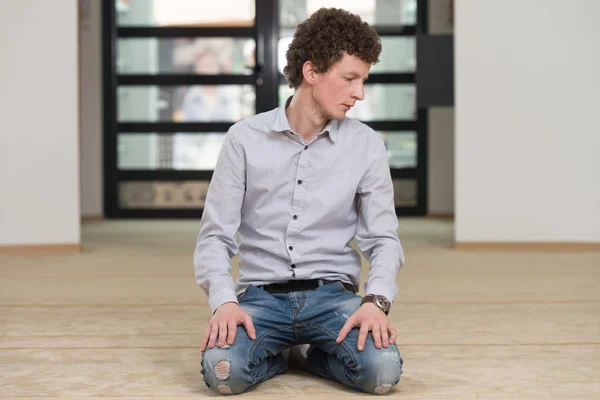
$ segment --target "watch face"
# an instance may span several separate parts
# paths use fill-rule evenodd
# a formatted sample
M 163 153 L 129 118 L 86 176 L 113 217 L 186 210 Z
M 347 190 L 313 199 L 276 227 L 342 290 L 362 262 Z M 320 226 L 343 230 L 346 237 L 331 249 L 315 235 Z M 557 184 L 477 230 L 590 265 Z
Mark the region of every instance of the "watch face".
M 385 309 L 387 309 L 388 308 L 390 304 L 388 300 L 384 297 L 380 296 L 376 298 L 377 305 Z

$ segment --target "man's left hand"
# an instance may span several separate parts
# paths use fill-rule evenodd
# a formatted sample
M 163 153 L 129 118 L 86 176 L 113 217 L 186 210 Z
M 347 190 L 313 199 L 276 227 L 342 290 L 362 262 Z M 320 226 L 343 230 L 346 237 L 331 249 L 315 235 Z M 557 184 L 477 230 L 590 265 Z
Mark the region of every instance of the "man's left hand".
M 336 341 L 339 345 L 353 328 L 360 328 L 357 344 L 358 351 L 362 351 L 369 331 L 371 331 L 376 349 L 388 348 L 389 344 L 393 344 L 396 340 L 397 334 L 396 330 L 390 325 L 384 312 L 379 309 L 375 304 L 369 303 L 365 303 L 353 314 L 347 320 L 345 324 L 340 331 Z

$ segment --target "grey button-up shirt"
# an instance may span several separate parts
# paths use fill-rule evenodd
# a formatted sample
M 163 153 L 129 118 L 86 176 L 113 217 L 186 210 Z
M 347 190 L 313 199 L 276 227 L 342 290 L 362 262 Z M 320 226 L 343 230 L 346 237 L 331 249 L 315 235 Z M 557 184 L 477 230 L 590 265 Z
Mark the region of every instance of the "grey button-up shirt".
M 237 295 L 249 285 L 257 286 L 293 280 L 316 279 L 339 280 L 359 286 L 361 263 L 359 254 L 349 245 L 354 236 L 361 251 L 370 262 L 370 270 L 365 286 L 366 293 L 382 294 L 392 301 L 397 293 L 396 276 L 404 261 L 404 253 L 397 234 L 398 221 L 395 213 L 393 189 L 385 146 L 379 134 L 360 122 L 346 118 L 329 122 L 321 133 L 308 143 L 291 130 L 283 107 L 251 117 L 233 125 L 227 134 L 208 190 L 194 257 L 195 279 L 208 296 L 212 312 L 224 302 L 237 302 Z M 236 286 L 231 275 L 231 258 L 240 251 L 240 275 Z M 235 234 L 239 232 L 239 245 Z

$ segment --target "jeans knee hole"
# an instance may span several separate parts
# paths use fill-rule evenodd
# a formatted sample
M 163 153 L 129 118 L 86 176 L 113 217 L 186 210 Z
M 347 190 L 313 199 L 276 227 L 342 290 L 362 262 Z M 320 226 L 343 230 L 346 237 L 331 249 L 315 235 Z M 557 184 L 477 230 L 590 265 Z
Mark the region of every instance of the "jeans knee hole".
M 222 394 L 232 394 L 230 387 L 226 385 L 219 385 L 218 388 L 219 393 Z
M 221 360 L 216 364 L 215 369 L 216 378 L 219 380 L 226 380 L 229 378 L 230 372 L 230 362 L 227 360 Z
M 390 384 L 382 384 L 384 385 L 377 386 L 374 391 L 374 394 L 384 394 L 388 392 L 391 389 L 392 385 Z

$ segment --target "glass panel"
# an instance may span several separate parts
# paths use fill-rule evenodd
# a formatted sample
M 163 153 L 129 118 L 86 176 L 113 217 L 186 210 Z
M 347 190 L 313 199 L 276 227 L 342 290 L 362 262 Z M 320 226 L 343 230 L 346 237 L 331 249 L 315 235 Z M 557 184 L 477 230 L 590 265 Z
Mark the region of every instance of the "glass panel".
M 303 1 L 293 0 L 280 0 L 280 26 L 286 28 L 294 28 L 300 23 L 322 7 L 330 7 L 341 8 L 358 15 L 365 21 L 370 24 L 379 26 L 386 25 L 412 25 L 416 24 L 416 20 L 417 0 L 307 0 Z
M 119 38 L 117 44 L 117 66 L 119 74 L 175 74 L 179 73 L 212 75 L 217 74 L 252 74 L 255 63 L 255 43 L 254 39 L 214 38 Z
M 398 169 L 405 168 L 415 168 L 417 165 L 417 136 L 415 132 L 387 131 L 379 131 L 384 140 L 388 156 L 390 168 Z
M 380 61 L 371 68 L 370 73 L 415 72 L 416 64 L 415 37 L 389 37 L 385 36 L 381 37 L 382 45 L 382 51 L 380 57 Z M 278 43 L 278 65 L 279 73 L 283 75 L 283 68 L 287 65 L 286 54 L 287 50 L 293 39 L 293 30 L 281 31 L 281 36 Z
M 406 207 L 417 206 L 417 184 L 416 180 L 404 179 L 393 179 L 394 193 L 394 199 L 396 207 Z
M 351 118 L 363 121 L 406 119 L 411 120 L 416 119 L 415 89 L 414 85 L 402 84 L 373 84 L 371 85 L 365 85 L 365 99 L 356 103 L 355 107 L 349 111 L 346 115 Z M 287 98 L 293 94 L 293 90 L 286 85 L 280 85 L 279 92 L 279 101 L 280 105 L 284 105 Z
M 380 57 L 380 61 L 371 68 L 370 73 L 385 73 L 408 72 L 414 72 L 416 69 L 416 54 L 415 45 L 416 41 L 414 37 L 403 37 L 381 36 L 382 50 Z
M 199 209 L 204 207 L 209 181 L 192 181 L 170 182 L 151 181 L 149 182 L 119 182 L 119 206 L 124 209 L 148 208 L 155 209 L 184 208 L 188 208 Z
M 120 135 L 118 139 L 118 168 L 122 170 L 127 169 L 140 169 L 151 170 L 165 168 L 179 170 L 214 170 L 222 146 L 225 138 L 225 133 L 184 133 L 171 135 L 147 133 L 149 134 Z
M 118 122 L 236 122 L 255 114 L 255 92 L 253 85 L 195 85 L 193 86 L 122 86 L 118 88 Z
M 255 0 L 219 0 L 218 4 L 209 1 L 189 0 L 116 0 L 116 20 L 118 26 L 253 26 L 255 17 Z
M 225 133 L 185 133 L 171 135 L 150 133 L 146 134 L 124 135 L 118 136 L 118 168 L 122 170 L 133 169 L 152 170 L 162 168 L 166 168 L 178 170 L 214 170 L 222 146 L 225 138 Z M 379 131 L 384 140 L 388 155 L 390 167 L 396 169 L 417 167 L 417 137 L 415 132 L 387 131 Z
M 139 135 L 135 135 L 119 136 L 117 147 L 117 166 L 119 170 L 132 169 L 156 169 L 159 165 L 159 134 Z

